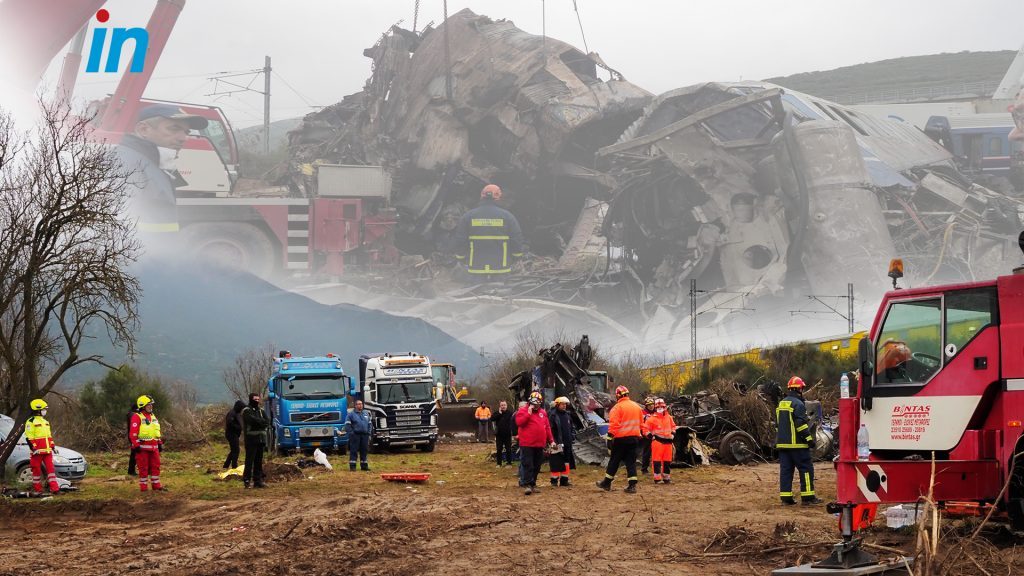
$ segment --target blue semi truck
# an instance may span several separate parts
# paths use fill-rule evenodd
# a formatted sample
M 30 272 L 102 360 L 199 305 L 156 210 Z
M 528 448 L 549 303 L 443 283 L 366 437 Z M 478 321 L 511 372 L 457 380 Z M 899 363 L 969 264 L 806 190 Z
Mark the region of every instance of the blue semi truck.
M 286 454 L 295 451 L 311 451 L 317 448 L 342 452 L 346 449 L 348 442 L 344 427 L 348 406 L 346 395 L 356 393 L 352 386 L 349 376 L 345 375 L 340 358 L 333 354 L 313 357 L 295 357 L 283 350 L 273 361 L 272 373 L 268 382 L 267 407 L 272 423 L 270 430 L 270 445 L 279 453 Z

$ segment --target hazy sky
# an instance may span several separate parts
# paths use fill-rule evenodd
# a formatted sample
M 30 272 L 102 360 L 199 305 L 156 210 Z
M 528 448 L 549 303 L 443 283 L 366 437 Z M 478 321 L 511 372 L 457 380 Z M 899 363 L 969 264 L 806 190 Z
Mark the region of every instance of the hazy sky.
M 977 0 L 969 3 L 944 0 L 863 0 L 855 2 L 824 0 L 702 0 L 576 0 L 589 48 L 633 82 L 655 93 L 705 80 L 758 79 L 897 57 L 945 52 L 1018 49 L 1024 41 L 1024 0 Z M 247 94 L 219 97 L 207 96 L 215 87 L 206 77 L 216 72 L 261 68 L 265 54 L 273 58 L 272 119 L 299 116 L 311 110 L 310 105 L 328 105 L 361 88 L 369 73 L 369 60 L 361 55 L 391 25 L 403 20 L 403 27 L 412 28 L 414 0 L 188 0 L 146 92 L 147 97 L 219 104 L 237 127 L 262 123 L 262 95 Z M 572 0 L 450 0 L 449 14 L 467 7 L 496 19 L 507 18 L 529 33 L 542 33 L 542 4 L 545 8 L 547 34 L 584 48 Z M 156 0 L 111 0 L 105 5 L 112 15 L 108 26 L 144 26 Z M 116 75 L 82 73 L 79 77 L 77 97 L 96 98 L 114 90 Z M 421 0 L 420 25 L 442 22 L 442 0 Z M 60 65 L 58 56 L 49 76 Z

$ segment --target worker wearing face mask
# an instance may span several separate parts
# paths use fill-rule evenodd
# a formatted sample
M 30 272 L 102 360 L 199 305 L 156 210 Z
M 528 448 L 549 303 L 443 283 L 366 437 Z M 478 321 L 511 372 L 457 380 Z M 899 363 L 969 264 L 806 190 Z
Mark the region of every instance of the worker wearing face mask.
M 50 493 L 55 495 L 60 491 L 53 462 L 53 453 L 55 446 L 49 423 L 45 418 L 48 404 L 42 399 L 31 400 L 30 406 L 32 414 L 25 423 L 25 437 L 30 449 L 30 464 L 32 475 L 33 492 L 42 493 L 42 472 L 45 467 L 47 474 L 47 481 Z

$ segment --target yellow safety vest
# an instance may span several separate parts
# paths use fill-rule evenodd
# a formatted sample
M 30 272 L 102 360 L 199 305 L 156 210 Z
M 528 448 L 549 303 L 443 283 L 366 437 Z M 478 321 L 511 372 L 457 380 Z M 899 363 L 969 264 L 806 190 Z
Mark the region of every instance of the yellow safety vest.
M 140 414 L 140 423 L 138 437 L 139 441 L 148 440 L 155 440 L 161 438 L 161 433 L 159 421 L 155 415 L 149 415 L 149 421 L 146 414 Z
M 34 452 L 41 453 L 50 453 L 52 445 L 52 434 L 49 422 L 41 416 L 32 416 L 26 421 L 25 430 L 25 436 Z

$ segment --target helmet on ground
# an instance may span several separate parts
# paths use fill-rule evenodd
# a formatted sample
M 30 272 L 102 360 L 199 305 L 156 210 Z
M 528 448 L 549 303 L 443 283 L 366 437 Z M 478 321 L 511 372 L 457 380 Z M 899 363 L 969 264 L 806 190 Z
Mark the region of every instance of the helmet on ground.
M 666 404 L 665 400 L 661 398 L 658 398 L 654 400 L 654 404 L 656 408 L 665 408 Z
M 789 389 L 804 389 L 806 386 L 804 381 L 798 376 L 792 376 L 788 382 L 787 387 Z
M 487 184 L 481 191 L 480 198 L 491 198 L 496 200 L 502 198 L 502 191 L 500 187 L 494 184 Z
M 569 404 L 570 402 L 568 398 L 564 396 L 560 396 L 562 397 L 559 397 L 554 400 L 554 404 Z
M 48 404 L 44 400 L 40 399 L 35 399 L 30 402 L 30 408 L 34 411 L 39 411 L 47 408 Z
M 615 392 L 616 398 L 620 398 L 625 397 L 629 395 L 629 391 L 627 387 L 623 385 L 619 385 L 621 386 L 616 387 Z
M 530 394 L 529 399 L 529 404 L 540 405 L 543 403 L 543 397 L 541 393 L 537 391 L 535 391 Z
M 136 404 L 139 409 L 144 408 L 146 405 L 155 403 L 154 399 L 147 395 L 142 395 L 137 398 Z

